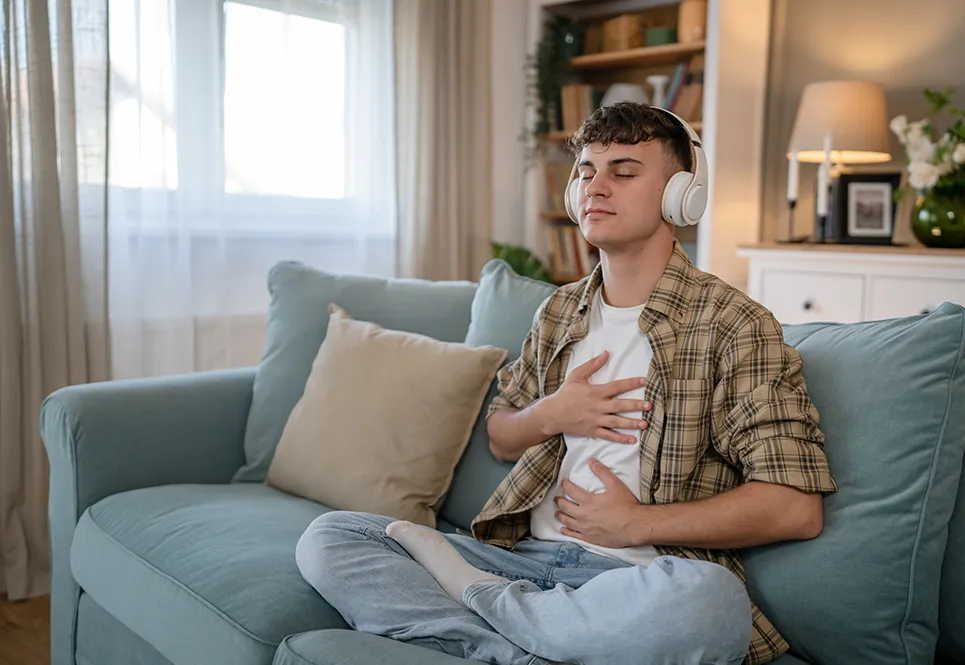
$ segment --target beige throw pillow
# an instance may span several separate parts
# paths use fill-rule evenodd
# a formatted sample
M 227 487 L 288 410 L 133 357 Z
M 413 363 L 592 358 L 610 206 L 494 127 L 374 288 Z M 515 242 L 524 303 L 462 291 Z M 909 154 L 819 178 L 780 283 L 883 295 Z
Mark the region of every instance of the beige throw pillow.
M 354 320 L 336 305 L 332 305 L 327 333 L 314 362 L 304 393 L 289 416 L 265 482 L 286 492 L 311 499 L 336 509 L 370 512 L 435 527 L 438 505 L 450 487 L 455 467 L 463 453 L 489 387 L 508 352 L 495 347 L 442 342 L 422 335 L 384 329 L 375 323 Z

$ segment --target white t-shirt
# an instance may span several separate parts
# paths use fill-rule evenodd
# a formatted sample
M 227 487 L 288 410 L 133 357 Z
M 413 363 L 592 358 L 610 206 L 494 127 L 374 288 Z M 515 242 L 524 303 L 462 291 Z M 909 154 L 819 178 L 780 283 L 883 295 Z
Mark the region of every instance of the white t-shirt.
M 586 490 L 597 494 L 605 490 L 603 483 L 590 469 L 588 462 L 593 456 L 612 470 L 640 501 L 640 430 L 616 430 L 620 433 L 637 436 L 636 444 L 617 443 L 598 438 L 564 435 L 567 448 L 556 485 L 548 491 L 543 501 L 531 511 L 531 532 L 533 537 L 542 540 L 576 542 L 592 552 L 610 556 L 631 564 L 648 566 L 658 555 L 654 548 L 649 546 L 618 548 L 605 548 L 560 534 L 561 523 L 554 516 L 558 508 L 553 499 L 564 494 L 561 485 L 563 478 Z M 648 339 L 639 328 L 639 317 L 644 307 L 616 308 L 603 302 L 601 289 L 597 289 L 590 309 L 588 333 L 584 340 L 575 343 L 566 374 L 606 350 L 610 356 L 606 364 L 590 378 L 592 384 L 601 384 L 620 379 L 647 376 L 652 357 L 652 349 Z M 618 397 L 641 400 L 645 390 L 641 386 Z M 642 413 L 621 414 L 638 420 Z

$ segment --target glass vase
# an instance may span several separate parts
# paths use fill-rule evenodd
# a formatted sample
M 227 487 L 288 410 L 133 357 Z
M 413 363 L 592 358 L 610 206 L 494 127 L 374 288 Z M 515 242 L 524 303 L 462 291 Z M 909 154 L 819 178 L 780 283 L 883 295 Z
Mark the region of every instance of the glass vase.
M 918 196 L 911 217 L 912 230 L 920 242 L 929 247 L 940 248 L 965 248 L 965 191 L 957 192 L 939 192 L 933 190 Z

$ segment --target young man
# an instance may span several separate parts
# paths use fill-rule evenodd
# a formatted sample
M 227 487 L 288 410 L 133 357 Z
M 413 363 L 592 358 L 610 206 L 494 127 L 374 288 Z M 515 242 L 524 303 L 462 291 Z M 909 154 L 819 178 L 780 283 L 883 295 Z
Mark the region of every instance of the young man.
M 519 360 L 503 369 L 488 421 L 492 452 L 498 459 L 519 461 L 473 523 L 473 537 L 448 535 L 376 515 L 336 512 L 320 516 L 300 539 L 295 556 L 304 577 L 356 628 L 485 662 L 511 665 L 571 661 L 587 664 L 675 663 L 696 665 L 770 662 L 788 647 L 775 628 L 747 598 L 739 549 L 765 543 L 816 537 L 822 528 L 822 495 L 837 490 L 829 472 L 816 412 L 807 395 L 800 356 L 783 342 L 781 327 L 767 310 L 718 279 L 695 269 L 675 240 L 673 223 L 700 217 L 704 201 L 688 186 L 704 177 L 692 136 L 674 116 L 644 105 L 623 103 L 597 110 L 572 140 L 578 161 L 568 204 L 586 239 L 600 250 L 601 263 L 588 278 L 559 289 L 540 306 Z

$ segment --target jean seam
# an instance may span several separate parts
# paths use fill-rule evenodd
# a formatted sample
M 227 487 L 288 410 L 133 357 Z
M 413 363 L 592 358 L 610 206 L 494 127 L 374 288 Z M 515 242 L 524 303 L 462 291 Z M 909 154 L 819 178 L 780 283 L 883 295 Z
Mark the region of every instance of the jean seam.
M 480 568 L 479 570 L 496 576 L 505 578 L 511 581 L 528 581 L 542 588 L 544 582 L 538 578 L 522 575 L 517 575 L 503 571 L 486 568 Z
M 350 531 L 363 536 L 373 541 L 380 543 L 387 549 L 395 553 L 395 551 L 386 541 L 387 539 L 392 540 L 384 531 L 380 532 L 372 527 L 358 526 L 354 526 L 346 530 Z

